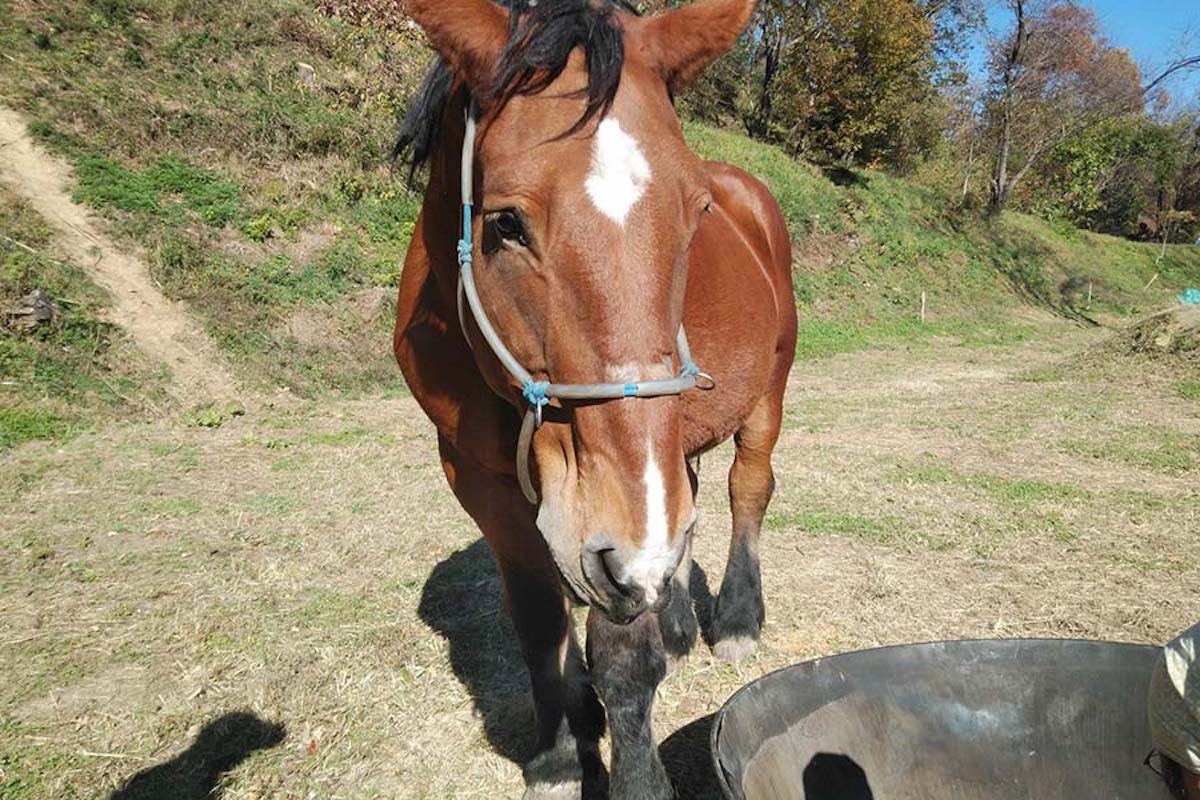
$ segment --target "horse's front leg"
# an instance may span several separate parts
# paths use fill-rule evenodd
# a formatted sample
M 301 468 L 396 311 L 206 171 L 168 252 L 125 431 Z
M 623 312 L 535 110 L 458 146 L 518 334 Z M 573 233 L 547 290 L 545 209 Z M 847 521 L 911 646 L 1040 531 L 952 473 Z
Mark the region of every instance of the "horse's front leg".
M 527 800 L 603 798 L 607 787 L 607 775 L 598 749 L 604 726 L 604 713 L 593 691 L 572 626 L 569 600 L 564 594 L 560 575 L 535 524 L 531 507 L 513 481 L 483 470 L 442 441 L 442 454 L 444 469 L 458 499 L 475 520 L 490 545 L 501 573 L 506 604 L 530 674 L 537 729 L 534 756 L 523 766 Z
M 593 683 L 606 710 L 612 746 L 610 800 L 667 800 L 674 797 L 673 788 L 658 754 L 652 724 L 652 709 L 656 690 L 666 673 L 666 661 L 659 621 L 655 613 L 645 613 L 633 622 L 623 626 L 614 624 L 593 609 L 589 614 L 587 626 L 587 652 Z

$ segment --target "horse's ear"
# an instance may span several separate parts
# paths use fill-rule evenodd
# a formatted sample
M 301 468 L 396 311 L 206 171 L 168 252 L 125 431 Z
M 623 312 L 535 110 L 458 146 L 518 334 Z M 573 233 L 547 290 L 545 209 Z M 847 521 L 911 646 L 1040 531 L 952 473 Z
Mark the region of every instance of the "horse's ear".
M 643 44 L 673 93 L 687 86 L 710 64 L 730 49 L 746 28 L 758 4 L 758 0 L 696 0 L 689 4 L 646 19 L 642 27 Z
M 424 30 L 438 51 L 474 91 L 487 87 L 506 44 L 508 32 L 508 12 L 491 0 L 406 0 L 403 5 L 409 14 Z

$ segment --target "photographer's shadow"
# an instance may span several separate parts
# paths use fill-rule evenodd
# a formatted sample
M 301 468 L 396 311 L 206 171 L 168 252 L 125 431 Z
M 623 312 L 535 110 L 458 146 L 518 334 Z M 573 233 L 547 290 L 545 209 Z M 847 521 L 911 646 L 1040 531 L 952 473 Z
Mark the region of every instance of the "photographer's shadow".
M 221 716 L 206 725 L 189 748 L 169 761 L 137 773 L 110 796 L 108 800 L 211 800 L 220 796 L 218 784 L 222 775 L 235 767 L 256 751 L 277 746 L 284 740 L 286 731 L 283 725 L 269 722 L 249 712 L 234 712 Z

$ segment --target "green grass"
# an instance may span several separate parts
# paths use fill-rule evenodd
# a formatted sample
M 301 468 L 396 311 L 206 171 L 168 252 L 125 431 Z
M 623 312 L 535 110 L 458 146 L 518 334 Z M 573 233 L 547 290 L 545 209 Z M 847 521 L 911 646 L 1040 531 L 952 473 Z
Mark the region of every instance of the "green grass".
M 891 515 L 878 518 L 823 509 L 796 510 L 784 508 L 770 511 L 764 523 L 769 530 L 799 530 L 811 536 L 841 536 L 884 545 L 908 547 L 940 548 L 942 543 L 930 537 L 906 520 Z
M 118 328 L 104 319 L 108 298 L 78 266 L 56 258 L 48 226 L 33 210 L 4 190 L 0 192 L 0 311 L 23 308 L 25 297 L 37 289 L 49 296 L 57 309 L 53 319 L 31 328 L 13 322 L 14 318 L 0 319 L 0 451 L 29 441 L 60 439 L 102 420 L 136 416 L 162 398 L 163 374 L 151 368 Z
M 75 166 L 77 184 L 73 199 L 99 208 L 151 214 L 171 224 L 181 225 L 190 220 L 182 212 L 189 211 L 207 225 L 219 228 L 243 215 L 244 200 L 241 187 L 194 165 L 174 153 L 162 156 L 142 171 L 129 170 L 104 155 L 90 155 L 79 159 Z
M 283 385 L 302 395 L 379 390 L 399 382 L 386 342 L 391 311 L 362 316 L 359 292 L 396 283 L 421 199 L 393 171 L 388 157 L 397 116 L 428 63 L 428 53 L 416 31 L 391 32 L 324 18 L 301 0 L 269 0 L 261 4 L 177 3 L 172 0 L 96 0 L 45 7 L 5 3 L 0 45 L 8 57 L 0 66 L 3 100 L 28 115 L 34 137 L 75 166 L 75 197 L 109 216 L 120 234 L 148 251 L 154 276 L 170 297 L 189 301 L 231 356 L 244 381 L 271 389 Z M 308 88 L 296 79 L 297 61 L 314 65 L 319 85 Z
M 84 760 L 81 756 L 67 753 L 31 738 L 33 729 L 11 718 L 0 717 L 0 800 L 25 800 L 29 798 L 42 797 L 41 790 L 58 775 L 80 768 Z M 84 796 L 69 788 L 65 794 L 58 795 L 63 800 L 80 800 Z
M 1045 367 L 1026 372 L 1018 376 L 1019 380 L 1030 383 L 1050 383 L 1062 381 L 1065 376 L 1063 370 L 1058 367 Z
M 1172 428 L 1153 425 L 1122 426 L 1097 438 L 1088 440 L 1070 439 L 1061 443 L 1062 449 L 1071 454 L 1136 466 L 1169 475 L 1183 475 L 1200 469 L 1200 435 L 1182 432 Z
M 794 235 L 801 236 L 813 233 L 837 233 L 846 229 L 841 209 L 843 199 L 837 187 L 813 168 L 796 161 L 777 148 L 758 143 L 739 135 L 719 130 L 697 123 L 685 123 L 685 135 L 692 148 L 704 159 L 730 163 L 749 172 L 767 185 L 779 203 Z
M 917 339 L 946 325 L 959 334 L 970 329 L 1001 326 L 1015 303 L 1029 303 L 1072 318 L 1104 313 L 1125 316 L 1155 309 L 1183 286 L 1200 282 L 1200 252 L 1189 246 L 1169 246 L 1161 263 L 1156 263 L 1159 247 L 1055 226 L 1024 214 L 1007 213 L 992 221 L 958 208 L 952 198 L 911 182 L 868 170 L 845 173 L 838 184 L 772 147 L 697 124 L 684 125 L 689 141 L 703 157 L 728 161 L 762 178 L 774 192 L 793 232 L 798 265 L 794 280 L 803 320 L 799 358 L 864 349 L 877 344 Z M 922 293 L 926 297 L 927 325 L 919 322 Z M 1143 288 L 1159 272 L 1154 291 Z
M 929 484 L 952 484 L 983 491 L 998 503 L 1015 508 L 1026 508 L 1043 502 L 1066 503 L 1086 500 L 1089 496 L 1087 491 L 1079 487 L 1069 484 L 1028 479 L 1019 479 L 980 474 L 964 474 L 938 461 L 929 460 L 913 465 L 903 465 L 896 477 L 901 483 Z
M 1176 394 L 1183 399 L 1200 401 L 1200 381 L 1181 381 L 1174 384 L 1173 388 Z
M 302 604 L 294 613 L 293 618 L 300 623 L 322 628 L 332 628 L 344 625 L 362 624 L 379 622 L 382 618 L 381 611 L 360 594 L 352 594 L 324 587 L 312 587 L 306 591 Z

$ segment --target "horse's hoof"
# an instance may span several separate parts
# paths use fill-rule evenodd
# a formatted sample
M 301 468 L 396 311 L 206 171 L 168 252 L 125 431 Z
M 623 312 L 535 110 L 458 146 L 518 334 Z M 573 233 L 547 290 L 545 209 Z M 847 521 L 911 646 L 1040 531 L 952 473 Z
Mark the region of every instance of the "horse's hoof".
M 730 663 L 738 663 L 747 659 L 756 651 L 757 641 L 752 638 L 743 636 L 726 638 L 714 644 L 713 649 L 714 654 L 718 659 Z
M 580 781 L 565 781 L 558 783 L 538 783 L 527 787 L 523 796 L 523 800 L 579 800 L 582 796 L 582 785 Z

